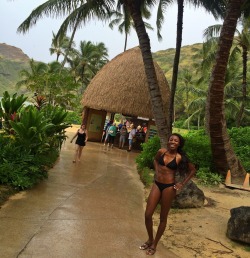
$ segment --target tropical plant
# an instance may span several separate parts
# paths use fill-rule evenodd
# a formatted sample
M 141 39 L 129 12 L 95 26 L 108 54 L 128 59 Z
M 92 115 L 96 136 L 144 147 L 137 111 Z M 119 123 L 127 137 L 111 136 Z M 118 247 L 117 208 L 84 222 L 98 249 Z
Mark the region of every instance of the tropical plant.
M 103 43 L 94 44 L 89 41 L 80 41 L 79 50 L 74 50 L 71 55 L 67 59 L 70 66 L 71 72 L 74 76 L 76 80 L 81 83 L 80 91 L 79 94 L 81 95 L 91 80 L 95 75 L 108 61 L 108 54 L 107 49 Z
M 46 136 L 47 131 L 55 126 L 51 123 L 49 123 L 48 119 L 45 119 L 43 113 L 38 111 L 34 106 L 29 106 L 24 110 L 20 116 L 20 121 L 10 121 L 10 124 L 15 132 L 15 138 L 19 145 L 23 147 L 23 151 L 30 154 L 42 153 L 50 147 L 48 139 Z
M 236 61 L 235 55 L 236 56 L 240 54 L 242 55 L 242 96 L 237 98 L 239 102 L 240 100 L 240 108 L 238 113 L 237 116 L 236 122 L 238 127 L 240 126 L 245 112 L 246 102 L 247 104 L 247 99 L 249 100 L 247 97 L 247 68 L 248 52 L 250 48 L 250 17 L 244 18 L 244 16 L 241 20 L 242 29 L 240 32 L 237 28 L 236 31 L 236 37 L 234 37 L 233 46 L 233 47 L 230 54 L 230 59 L 234 59 L 233 60 L 235 63 Z M 218 43 L 218 35 L 220 34 L 222 27 L 223 26 L 219 24 L 217 25 L 211 26 L 206 29 L 204 33 L 205 36 L 209 46 L 212 46 L 211 41 L 215 46 L 215 50 Z M 209 59 L 213 62 L 215 60 L 215 56 L 213 55 L 214 58 Z
M 19 96 L 17 96 L 17 93 L 13 94 L 12 98 L 6 90 L 3 94 L 3 98 L 1 99 L 0 106 L 0 118 L 3 118 L 4 120 L 3 126 L 5 131 L 8 133 L 10 133 L 11 127 L 10 121 L 18 121 L 19 119 L 19 114 L 18 114 L 24 103 L 27 99 L 23 94 Z
M 68 15 L 58 31 L 58 35 L 64 36 L 68 28 L 73 28 L 72 37 L 76 29 L 83 23 L 87 21 L 94 16 L 103 20 L 109 18 L 115 8 L 115 0 L 107 0 L 95 1 L 91 0 L 85 1 L 68 0 L 62 1 L 49 0 L 34 10 L 26 20 L 19 26 L 18 31 L 25 33 L 35 24 L 39 18 L 43 17 L 43 15 L 52 16 L 66 13 Z M 155 1 L 143 0 L 138 1 L 128 0 L 120 1 L 119 2 L 125 6 L 131 15 L 132 18 L 135 25 L 136 32 L 138 37 L 144 65 L 149 87 L 149 91 L 151 95 L 152 109 L 162 146 L 167 146 L 167 138 L 170 134 L 169 127 L 164 109 L 163 104 L 154 66 L 153 61 L 149 39 L 142 17 L 141 8 L 145 3 L 149 8 L 155 4 Z
M 45 16 L 49 16 L 54 17 L 56 13 L 56 15 L 68 15 L 60 27 L 54 40 L 65 37 L 66 33 L 69 29 L 72 29 L 72 33 L 70 37 L 69 43 L 62 62 L 62 68 L 66 63 L 68 55 L 72 49 L 73 40 L 77 30 L 79 28 L 87 21 L 92 19 L 92 17 L 96 17 L 103 20 L 109 18 L 113 9 L 115 0 L 92 1 L 94 0 L 67 0 L 63 1 L 57 0 L 48 0 L 33 10 L 29 16 L 18 28 L 18 32 L 26 33 L 32 26 L 36 24 L 37 20 Z
M 174 101 L 177 84 L 179 65 L 181 49 L 182 39 L 183 24 L 184 0 L 177 0 L 178 9 L 177 20 L 177 31 L 176 44 L 176 48 L 173 66 L 172 78 L 171 87 L 171 91 L 169 105 L 169 112 L 168 117 L 170 129 L 169 129 L 171 133 L 172 129 L 172 123 L 174 118 L 173 113 L 174 115 Z M 194 5 L 196 7 L 204 7 L 207 12 L 212 13 L 215 18 L 223 17 L 225 4 L 224 0 L 209 0 L 211 1 L 203 0 L 189 0 L 185 2 L 187 2 Z M 159 31 L 161 27 L 164 20 L 164 16 L 163 13 L 171 3 L 176 1 L 170 0 L 160 0 L 159 3 L 157 15 L 157 21 L 158 35 L 160 34 Z
M 50 146 L 55 148 L 57 149 L 61 148 L 63 141 L 65 141 L 67 137 L 66 138 L 66 133 L 65 129 L 69 127 L 70 127 L 70 123 L 66 122 L 66 118 L 68 114 L 67 110 L 66 112 L 62 107 L 55 107 L 50 105 L 46 105 L 42 110 L 42 115 L 43 113 L 44 117 L 48 119 L 49 123 L 53 124 L 53 127 L 49 127 L 46 131 L 46 136 L 49 137 L 50 141 Z
M 70 40 L 67 36 L 61 37 L 56 37 L 56 35 L 53 31 L 52 34 L 53 34 L 51 48 L 49 50 L 51 55 L 56 54 L 56 61 L 59 61 L 59 57 L 62 55 L 63 57 L 65 54 L 65 52 L 69 45 L 69 40 Z M 72 47 L 74 47 L 74 41 L 72 44 Z
M 248 1 L 240 0 L 230 0 L 228 4 L 226 17 L 225 17 L 219 41 L 216 59 L 212 74 L 208 93 L 207 112 L 207 122 L 210 136 L 213 159 L 219 172 L 223 175 L 226 174 L 228 169 L 230 169 L 233 177 L 243 176 L 246 172 L 236 156 L 233 150 L 227 130 L 224 109 L 224 91 L 226 70 L 231 47 L 232 45 L 237 24 L 239 18 L 244 5 Z
M 36 93 L 41 94 L 44 92 L 46 86 L 46 82 L 44 76 L 44 75 L 48 69 L 48 67 L 45 63 L 41 62 L 37 62 L 32 59 L 29 61 L 30 69 L 23 69 L 20 71 L 20 75 L 21 79 L 16 85 L 17 88 L 21 88 L 19 87 L 24 86 L 29 90 Z
M 117 8 L 117 10 L 120 12 L 116 12 L 112 13 L 111 18 L 114 16 L 116 17 L 109 23 L 109 26 L 112 30 L 116 24 L 117 26 L 118 24 L 118 30 L 121 34 L 122 33 L 124 32 L 125 36 L 124 51 L 126 51 L 127 45 L 128 35 L 130 34 L 131 30 L 131 28 L 134 28 L 134 24 L 131 16 L 125 5 L 121 5 L 120 1 L 118 1 Z M 143 5 L 142 8 L 142 14 L 144 18 L 149 19 L 151 16 L 151 14 L 147 8 L 147 6 Z M 144 22 L 147 29 L 153 30 L 152 26 L 149 23 L 145 22 Z

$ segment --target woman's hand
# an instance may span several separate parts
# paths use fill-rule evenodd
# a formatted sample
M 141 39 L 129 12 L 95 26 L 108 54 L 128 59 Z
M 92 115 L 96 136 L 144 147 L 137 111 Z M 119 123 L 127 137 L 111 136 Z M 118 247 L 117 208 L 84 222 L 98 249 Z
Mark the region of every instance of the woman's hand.
M 178 191 L 181 190 L 182 190 L 182 189 L 184 185 L 180 182 L 179 182 L 174 185 L 174 189 Z

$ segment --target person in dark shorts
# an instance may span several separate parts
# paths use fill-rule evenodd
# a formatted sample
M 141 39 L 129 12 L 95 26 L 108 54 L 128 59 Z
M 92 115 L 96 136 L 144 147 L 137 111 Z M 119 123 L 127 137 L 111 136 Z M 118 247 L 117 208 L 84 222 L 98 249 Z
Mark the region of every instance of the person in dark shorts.
M 81 129 L 78 129 L 76 133 L 73 137 L 71 141 L 71 143 L 73 142 L 74 138 L 78 137 L 77 138 L 75 142 L 75 146 L 76 146 L 75 150 L 75 154 L 73 162 L 74 163 L 75 163 L 77 159 L 79 162 L 82 154 L 82 152 L 83 148 L 86 144 L 88 137 L 88 133 L 86 128 L 84 124 L 82 124 L 80 128 Z
M 184 142 L 184 138 L 180 135 L 174 132 L 168 139 L 167 149 L 163 148 L 159 149 L 155 157 L 154 161 L 155 175 L 154 182 L 152 186 L 151 191 L 148 198 L 145 213 L 145 224 L 148 235 L 148 240 L 138 248 L 142 250 L 146 250 L 146 255 L 155 255 L 157 245 L 159 241 L 165 230 L 167 222 L 168 214 L 171 207 L 172 202 L 176 195 L 176 192 L 181 190 L 194 175 L 196 171 L 195 166 L 191 163 L 183 150 Z M 153 215 L 158 203 L 162 204 L 161 205 L 160 212 L 160 221 L 155 237 L 153 235 Z M 177 171 L 182 175 L 182 181 L 178 182 L 175 180 Z

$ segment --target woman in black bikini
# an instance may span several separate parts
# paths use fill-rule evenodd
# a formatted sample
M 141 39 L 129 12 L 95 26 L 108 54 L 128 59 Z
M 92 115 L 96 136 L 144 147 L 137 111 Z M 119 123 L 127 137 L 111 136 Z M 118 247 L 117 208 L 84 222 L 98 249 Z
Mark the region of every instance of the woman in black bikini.
M 152 255 L 156 252 L 156 248 L 158 243 L 160 239 L 163 234 L 166 227 L 168 214 L 171 207 L 172 202 L 176 195 L 176 191 L 181 190 L 186 183 L 192 178 L 196 171 L 194 165 L 189 162 L 187 157 L 182 148 L 184 144 L 184 140 L 182 136 L 174 133 L 169 137 L 167 149 L 159 149 L 156 155 L 154 160 L 155 174 L 155 180 L 148 198 L 147 205 L 145 213 L 145 223 L 148 235 L 148 240 L 139 248 L 142 250 L 147 250 L 146 253 L 148 255 Z M 153 235 L 153 222 L 152 217 L 157 205 L 160 201 L 161 204 L 160 221 L 156 235 L 154 239 Z M 182 174 L 186 174 L 185 179 L 181 182 L 175 182 L 175 175 L 177 170 Z
M 88 134 L 87 129 L 86 129 L 84 124 L 82 124 L 80 128 L 81 129 L 78 129 L 76 133 L 72 139 L 71 142 L 72 143 L 75 137 L 76 138 L 77 136 L 76 143 L 75 141 L 76 147 L 75 156 L 73 162 L 74 163 L 75 163 L 77 158 L 79 162 L 82 152 L 83 148 L 86 144 L 88 138 Z

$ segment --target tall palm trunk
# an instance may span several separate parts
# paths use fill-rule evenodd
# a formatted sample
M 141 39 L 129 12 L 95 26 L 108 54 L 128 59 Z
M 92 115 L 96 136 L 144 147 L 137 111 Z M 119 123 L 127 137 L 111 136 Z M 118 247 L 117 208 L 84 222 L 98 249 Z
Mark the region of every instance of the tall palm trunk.
M 69 52 L 70 52 L 74 38 L 79 22 L 79 21 L 78 19 L 73 29 L 69 43 L 69 44 L 65 53 L 64 58 L 61 64 L 62 68 L 65 66 Z
M 213 69 L 209 88 L 207 106 L 207 120 L 209 132 L 211 140 L 211 144 L 213 159 L 217 168 L 224 176 L 230 168 L 233 177 L 236 178 L 244 175 L 245 171 L 233 150 L 227 130 L 224 109 L 224 95 L 225 77 L 228 60 L 236 28 L 237 21 L 241 14 L 241 7 L 245 0 L 231 0 L 228 5 L 227 14 L 224 21 L 220 37 L 216 58 L 216 62 Z
M 237 119 L 237 126 L 238 128 L 241 124 L 241 120 L 242 122 L 245 106 L 245 105 L 247 97 L 247 61 L 248 51 L 246 46 L 242 46 L 243 50 L 242 57 L 243 70 L 242 77 L 242 100 L 240 110 Z
M 170 134 L 169 127 L 161 96 L 160 90 L 157 79 L 154 65 L 151 50 L 150 41 L 147 33 L 145 27 L 142 17 L 140 9 L 140 1 L 128 0 L 124 0 L 124 2 L 128 7 L 130 11 L 132 18 L 134 22 L 135 28 L 139 41 L 141 51 L 148 84 L 152 107 L 152 111 L 155 121 L 160 139 L 161 144 L 162 148 L 167 146 L 168 137 Z
M 127 45 L 128 34 L 125 32 L 125 38 L 124 49 L 124 53 L 126 51 Z
M 175 56 L 173 66 L 172 80 L 171 85 L 171 89 L 169 107 L 169 123 L 170 129 L 169 127 L 170 132 L 172 132 L 172 128 L 174 107 L 174 101 L 176 89 L 177 85 L 178 73 L 179 64 L 180 56 L 182 41 L 183 21 L 184 4 L 184 0 L 178 0 L 178 7 L 177 24 L 177 28 L 176 47 Z

